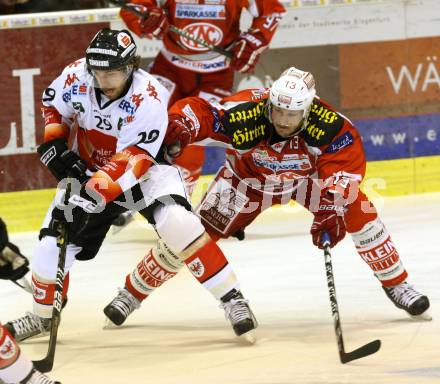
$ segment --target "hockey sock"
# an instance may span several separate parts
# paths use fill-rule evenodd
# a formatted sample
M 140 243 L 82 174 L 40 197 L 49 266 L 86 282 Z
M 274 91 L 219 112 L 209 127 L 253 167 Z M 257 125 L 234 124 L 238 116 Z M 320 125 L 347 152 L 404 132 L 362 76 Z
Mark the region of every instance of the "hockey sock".
M 397 250 L 388 233 L 384 225 L 378 217 L 376 219 L 368 223 L 359 231 L 351 234 L 357 250 L 362 259 L 367 263 L 384 287 L 390 287 L 399 284 L 405 280 L 408 275 L 399 257 Z
M 19 382 L 25 378 L 29 374 L 32 369 L 32 362 L 22 354 L 17 343 L 8 331 L 0 325 L 0 381 L 8 383 Z
M 183 265 L 183 262 L 159 239 L 157 247 L 152 248 L 144 257 L 133 271 L 126 276 L 125 288 L 140 301 L 142 301 L 152 293 L 157 288 L 165 282 L 175 276 Z
M 220 300 L 220 298 L 233 289 L 239 289 L 239 284 L 231 266 L 229 264 L 223 253 L 216 243 L 211 239 L 185 260 L 185 263 L 191 272 L 196 278 L 216 299 Z
M 39 316 L 43 318 L 51 318 L 52 314 L 52 309 L 54 298 L 56 283 L 52 281 L 48 281 L 38 276 L 34 273 L 32 276 L 32 280 L 34 303 L 34 313 Z M 69 273 L 67 273 L 64 279 L 63 289 L 62 294 L 62 298 L 64 302 L 66 300 L 69 284 Z

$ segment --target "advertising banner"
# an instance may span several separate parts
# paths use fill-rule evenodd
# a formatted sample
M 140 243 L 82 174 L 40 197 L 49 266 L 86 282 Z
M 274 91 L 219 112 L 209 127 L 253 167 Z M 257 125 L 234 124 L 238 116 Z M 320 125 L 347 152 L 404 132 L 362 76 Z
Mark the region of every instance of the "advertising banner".
M 36 154 L 37 143 L 41 143 L 43 132 L 43 122 L 40 111 L 40 103 L 42 92 L 66 65 L 83 56 L 86 48 L 96 31 L 109 24 L 93 24 L 89 25 L 81 25 L 46 27 L 31 29 L 10 29 L 0 30 L 0 51 L 4 53 L 0 65 L 1 90 L 0 95 L 0 149 L 1 175 L 0 192 L 50 187 L 55 187 L 55 183 L 52 176 L 42 167 Z

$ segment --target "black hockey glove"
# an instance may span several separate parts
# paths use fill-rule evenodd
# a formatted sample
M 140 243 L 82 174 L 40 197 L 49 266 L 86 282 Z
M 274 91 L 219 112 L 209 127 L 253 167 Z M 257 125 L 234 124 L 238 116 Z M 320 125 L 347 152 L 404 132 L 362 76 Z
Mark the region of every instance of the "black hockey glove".
M 38 153 L 39 153 L 41 162 L 48 168 L 55 177 L 59 181 L 67 177 L 67 172 L 71 176 L 81 181 L 84 181 L 86 177 L 85 173 L 87 168 L 86 163 L 74 152 L 68 149 L 66 141 L 62 138 L 58 138 L 41 144 L 37 149 Z
M 29 270 L 28 266 L 29 262 L 25 256 L 21 254 L 19 248 L 15 245 L 9 241 L 6 226 L 4 222 L 0 218 L 0 279 L 11 280 L 16 280 L 22 278 Z
M 6 226 L 6 225 L 2 219 L 0 217 L 0 253 L 3 249 L 9 242 Z
M 96 192 L 88 190 L 83 186 L 78 190 L 73 190 L 70 196 L 67 205 L 65 201 L 65 195 L 62 196 L 61 200 L 57 203 L 52 212 L 51 229 L 55 230 L 57 233 L 61 233 L 61 226 L 67 224 L 69 227 L 69 233 L 75 237 L 81 236 L 81 234 L 85 228 L 90 218 L 90 215 L 98 214 L 104 210 L 105 206 L 102 197 Z

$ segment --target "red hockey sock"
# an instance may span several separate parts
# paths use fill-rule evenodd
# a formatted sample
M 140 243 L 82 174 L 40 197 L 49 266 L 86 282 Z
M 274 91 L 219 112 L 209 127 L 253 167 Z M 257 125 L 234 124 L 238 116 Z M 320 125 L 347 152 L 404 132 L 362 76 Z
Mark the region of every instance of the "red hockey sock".
M 239 284 L 235 275 L 235 274 L 221 250 L 213 240 L 209 240 L 209 241 L 188 258 L 184 261 L 191 272 L 202 285 L 211 292 L 216 299 L 219 299 L 232 289 L 239 289 Z
M 56 284 L 51 282 L 45 282 L 40 278 L 34 274 L 32 276 L 32 282 L 34 302 L 35 313 L 41 317 L 49 318 L 51 316 Z M 66 299 L 69 285 L 69 273 L 67 273 L 64 279 L 63 289 L 62 293 L 62 297 L 63 301 Z
M 359 232 L 352 233 L 352 237 L 358 252 L 363 259 L 373 271 L 376 276 L 381 282 L 383 286 L 390 287 L 399 284 L 405 280 L 408 275 L 401 261 L 395 246 L 382 222 L 378 218 L 366 224 Z
M 164 263 L 159 256 L 157 258 L 157 249 L 151 249 L 138 264 L 136 268 L 131 273 L 126 276 L 125 286 L 128 291 L 139 300 L 142 301 L 148 297 L 155 289 L 177 274 L 178 269 Z

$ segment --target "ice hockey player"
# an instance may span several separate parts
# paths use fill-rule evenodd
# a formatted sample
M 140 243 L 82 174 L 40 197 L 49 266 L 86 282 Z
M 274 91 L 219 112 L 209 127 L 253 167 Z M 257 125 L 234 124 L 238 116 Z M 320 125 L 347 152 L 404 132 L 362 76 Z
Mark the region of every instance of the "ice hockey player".
M 105 27 L 96 34 L 86 51 L 86 57 L 70 64 L 45 90 L 43 96 L 43 112 L 45 120 L 44 142 L 38 149 L 41 161 L 64 186 L 70 178 L 71 192 L 68 204 L 63 204 L 66 189 L 60 187 L 44 221 L 40 234 L 40 241 L 35 250 L 32 262 L 32 280 L 34 288 L 34 312 L 5 324 L 17 340 L 22 340 L 49 330 L 55 286 L 58 255 L 57 239 L 62 225 L 68 225 L 69 241 L 67 249 L 63 298 L 67 295 L 69 272 L 75 259 L 88 260 L 96 256 L 112 222 L 118 215 L 128 209 L 139 211 L 154 227 L 169 252 L 158 255 L 154 250 L 148 253 L 138 271 L 143 277 L 154 263 L 155 285 L 171 276 L 180 265 L 186 264 L 200 283 L 222 302 L 236 331 L 244 334 L 256 327 L 256 323 L 247 302 L 242 295 L 235 275 L 217 244 L 210 239 L 199 219 L 191 210 L 178 169 L 166 163 L 163 158 L 163 141 L 168 125 L 167 105 L 169 93 L 153 76 L 138 68 L 140 58 L 136 54 L 135 41 L 127 30 L 111 30 Z M 71 131 L 76 132 L 74 145 L 69 149 L 67 141 Z M 210 269 L 204 268 L 205 259 L 210 260 Z
M 245 0 L 209 2 L 198 0 L 189 2 L 174 0 L 131 0 L 127 6 L 136 6 L 137 10 L 145 14 L 146 18 L 141 18 L 124 8 L 121 9 L 120 15 L 130 30 L 141 37 L 163 39 L 163 46 L 149 70 L 171 93 L 170 106 L 181 97 L 196 96 L 212 101 L 231 95 L 234 81 L 234 72 L 249 73 L 253 71 L 261 55 L 268 47 L 285 12 L 284 8 L 279 0 Z M 200 146 L 190 146 L 174 162 L 181 167 L 190 193 L 193 189 L 201 173 L 205 157 L 204 148 Z M 171 31 L 169 25 L 179 28 L 218 47 L 232 52 L 232 60 L 197 43 Z M 249 29 L 244 32 L 240 32 L 240 19 L 245 10 L 253 17 Z
M 22 353 L 19 346 L 7 329 L 0 324 L 0 382 L 8 384 L 16 383 L 25 384 L 61 384 L 58 382 L 53 381 L 43 374 L 35 369 L 31 360 Z M 15 281 L 24 277 L 29 270 L 29 263 L 26 257 L 22 255 L 18 247 L 9 241 L 6 225 L 0 217 L 0 279 Z
M 412 316 L 426 315 L 430 304 L 428 298 L 417 291 L 407 282 L 408 274 L 403 265 L 396 247 L 373 205 L 358 187 L 365 174 L 366 160 L 360 134 L 349 120 L 316 95 L 314 76 L 310 73 L 291 67 L 285 71 L 270 89 L 252 89 L 243 91 L 224 99 L 217 106 L 197 97 L 183 99 L 174 104 L 169 111 L 169 123 L 166 141 L 170 155 L 177 156 L 185 146 L 193 142 L 208 143 L 218 142 L 229 147 L 225 165 L 220 169 L 196 211 L 213 239 L 225 238 L 242 231 L 264 210 L 275 204 L 284 204 L 293 199 L 307 208 L 315 216 L 310 232 L 315 245 L 321 248 L 321 234 L 326 231 L 330 236 L 332 248 L 345 237 L 346 232 L 350 233 L 359 254 L 375 274 L 388 298 L 397 306 Z M 131 293 L 140 297 L 132 286 L 127 286 Z M 135 275 L 135 270 L 128 278 Z

